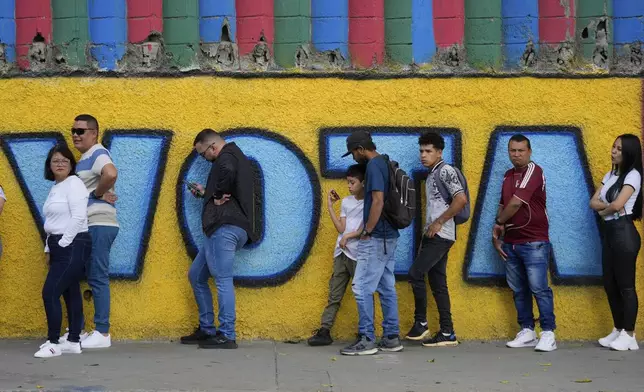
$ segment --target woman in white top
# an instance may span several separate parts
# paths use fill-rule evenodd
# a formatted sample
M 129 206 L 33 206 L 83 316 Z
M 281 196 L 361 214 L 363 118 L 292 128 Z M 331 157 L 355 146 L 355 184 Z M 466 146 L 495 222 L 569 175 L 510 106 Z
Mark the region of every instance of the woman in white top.
M 639 349 L 634 332 L 638 308 L 638 301 L 635 284 L 636 262 L 641 243 L 640 236 L 632 221 L 642 219 L 642 152 L 639 138 L 631 134 L 625 134 L 618 137 L 613 144 L 611 155 L 612 159 L 612 170 L 603 177 L 602 187 L 598 189 L 591 200 L 590 205 L 603 219 L 603 281 L 614 323 L 613 332 L 599 340 L 600 345 L 616 350 L 625 351 Z
M 79 336 L 83 320 L 82 298 L 80 288 L 80 281 L 85 277 L 85 261 L 91 256 L 91 238 L 88 232 L 87 216 L 88 192 L 82 181 L 75 174 L 76 162 L 72 153 L 65 145 L 57 145 L 50 150 L 45 165 L 45 178 L 55 182 L 44 205 L 43 211 L 45 218 L 44 229 L 47 235 L 45 250 L 49 264 L 49 270 L 42 293 L 48 324 L 48 341 L 41 345 L 39 351 L 35 353 L 35 357 L 44 358 L 58 356 L 64 353 L 81 353 L 81 349 Z M 62 319 L 62 312 L 60 297 L 65 294 L 68 315 L 69 335 L 67 341 L 59 342 Z

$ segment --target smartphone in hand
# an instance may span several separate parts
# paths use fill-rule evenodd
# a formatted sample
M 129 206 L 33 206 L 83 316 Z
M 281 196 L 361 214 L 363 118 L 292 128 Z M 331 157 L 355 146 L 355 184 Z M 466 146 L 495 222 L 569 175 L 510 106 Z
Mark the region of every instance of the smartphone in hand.
M 200 190 L 194 183 L 190 182 L 184 180 L 183 182 L 193 194 L 193 195 L 198 198 L 202 198 L 205 196 L 204 195 Z

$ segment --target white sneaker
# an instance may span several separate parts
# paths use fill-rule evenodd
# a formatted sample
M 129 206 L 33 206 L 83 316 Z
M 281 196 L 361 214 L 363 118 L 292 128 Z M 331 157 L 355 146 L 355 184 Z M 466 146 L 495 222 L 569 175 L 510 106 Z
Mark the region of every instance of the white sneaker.
M 95 330 L 86 338 L 86 339 L 82 341 L 82 348 L 90 349 L 91 348 L 107 348 L 111 347 L 111 335 L 106 336 Z
M 524 328 L 516 335 L 515 339 L 506 343 L 506 346 L 511 348 L 534 347 L 537 345 L 537 336 L 534 330 L 528 328 Z
M 542 331 L 540 334 L 540 338 L 538 343 L 535 348 L 535 351 L 548 352 L 553 351 L 557 349 L 554 332 L 550 331 Z
M 59 343 L 61 343 L 61 344 L 67 341 L 69 333 L 69 329 L 67 327 L 66 331 L 67 331 L 64 335 L 59 338 Z M 83 332 L 80 333 L 80 341 L 83 342 L 89 335 L 89 333 L 83 331 Z
M 608 348 L 610 348 L 610 344 L 619 337 L 620 333 L 620 331 L 615 328 L 613 328 L 612 332 L 608 335 L 602 338 L 598 339 L 598 343 L 602 346 Z
M 79 342 L 74 343 L 74 342 L 65 341 L 58 344 L 63 354 L 82 354 L 81 345 Z
M 59 344 L 53 344 L 49 342 L 51 341 L 47 341 L 40 346 L 39 350 L 34 355 L 34 357 L 39 358 L 49 358 L 58 356 L 63 355 Z
M 638 350 L 639 348 L 637 341 L 634 333 L 632 338 L 626 331 L 622 330 L 619 335 L 610 345 L 611 349 L 619 351 Z

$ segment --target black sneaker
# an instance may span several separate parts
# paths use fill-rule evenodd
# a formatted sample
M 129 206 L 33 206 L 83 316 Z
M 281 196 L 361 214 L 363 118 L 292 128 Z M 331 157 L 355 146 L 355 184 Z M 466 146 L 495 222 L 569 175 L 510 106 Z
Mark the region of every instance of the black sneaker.
M 427 322 L 423 322 L 415 321 L 413 326 L 407 334 L 405 338 L 409 340 L 417 341 L 422 340 L 429 335 L 429 331 L 427 326 Z
M 313 336 L 308 339 L 308 345 L 313 346 L 321 346 L 332 345 L 333 341 L 330 335 L 330 330 L 326 328 L 322 327 L 316 331 Z
M 231 340 L 227 338 L 222 334 L 218 331 L 216 335 L 212 335 L 208 336 L 208 338 L 204 340 L 199 342 L 199 348 L 208 349 L 234 349 L 238 348 L 235 340 Z
M 422 341 L 422 345 L 426 347 L 436 347 L 451 346 L 455 346 L 459 344 L 458 340 L 453 332 L 447 335 L 439 331 L 434 336 L 429 338 Z
M 209 335 L 204 331 L 197 327 L 194 332 L 190 335 L 184 336 L 180 338 L 181 345 L 182 344 L 197 344 L 202 341 L 203 341 L 209 337 Z

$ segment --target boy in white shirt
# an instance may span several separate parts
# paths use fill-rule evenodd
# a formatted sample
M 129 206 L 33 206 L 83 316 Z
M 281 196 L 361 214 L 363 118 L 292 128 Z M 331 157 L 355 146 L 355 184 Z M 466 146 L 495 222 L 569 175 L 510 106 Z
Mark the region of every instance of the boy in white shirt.
M 334 209 L 334 203 L 341 199 L 334 189 L 330 191 L 327 198 L 329 214 L 334 225 L 339 234 L 334 252 L 334 260 L 333 273 L 329 282 L 329 294 L 328 303 L 322 315 L 321 322 L 321 327 L 308 341 L 309 346 L 318 346 L 329 345 L 333 343 L 330 332 L 338 311 L 347 286 L 355 271 L 357 258 L 357 242 L 362 230 L 363 222 L 364 185 L 365 165 L 353 165 L 348 168 L 346 175 L 350 195 L 342 199 L 340 217 L 338 218 Z

